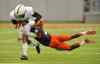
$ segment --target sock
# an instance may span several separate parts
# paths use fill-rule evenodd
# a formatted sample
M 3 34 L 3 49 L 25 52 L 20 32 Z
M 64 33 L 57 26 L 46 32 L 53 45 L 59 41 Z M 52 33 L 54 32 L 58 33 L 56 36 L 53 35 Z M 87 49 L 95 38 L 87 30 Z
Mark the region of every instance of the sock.
M 28 45 L 25 41 L 25 43 L 22 43 L 21 47 L 22 45 L 21 55 L 23 56 L 27 56 Z
M 79 32 L 83 35 L 86 35 L 87 32 Z

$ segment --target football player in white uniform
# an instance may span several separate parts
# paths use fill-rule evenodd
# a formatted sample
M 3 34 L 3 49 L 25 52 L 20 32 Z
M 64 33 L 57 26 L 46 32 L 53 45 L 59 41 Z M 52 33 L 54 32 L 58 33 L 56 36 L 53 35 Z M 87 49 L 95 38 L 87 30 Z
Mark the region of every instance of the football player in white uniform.
M 31 41 L 31 37 L 30 32 L 36 32 L 37 31 L 36 28 L 40 28 L 43 29 L 43 22 L 45 22 L 45 21 L 39 13 L 33 10 L 33 8 L 29 6 L 24 6 L 23 4 L 19 4 L 14 8 L 16 9 L 13 9 L 10 13 L 10 18 L 12 22 L 16 27 L 17 31 L 19 32 L 19 36 L 18 39 L 22 42 L 21 45 L 22 49 L 21 47 L 21 59 L 23 60 L 27 60 L 28 58 L 27 50 L 28 48 L 28 43 L 29 43 L 33 42 Z M 39 45 L 40 44 L 36 43 L 36 49 L 39 54 L 40 52 L 40 50 Z

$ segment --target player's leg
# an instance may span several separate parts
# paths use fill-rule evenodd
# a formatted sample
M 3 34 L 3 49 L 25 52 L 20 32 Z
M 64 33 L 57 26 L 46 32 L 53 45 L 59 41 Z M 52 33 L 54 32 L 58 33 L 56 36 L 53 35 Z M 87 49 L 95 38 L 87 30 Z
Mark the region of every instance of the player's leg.
M 72 45 L 66 44 L 67 43 L 63 43 L 61 44 L 55 49 L 60 50 L 65 50 L 70 51 L 79 47 L 81 46 L 77 43 L 76 43 Z
M 21 59 L 23 60 L 27 60 L 28 58 L 28 51 L 27 53 L 28 49 L 28 43 L 27 43 L 29 39 L 30 31 L 30 25 L 26 24 L 23 26 L 22 34 L 22 38 L 21 51 Z
M 36 50 L 39 55 L 40 53 L 40 46 L 39 42 L 36 46 Z
M 96 31 L 84 31 L 86 32 L 81 32 L 74 34 L 70 36 L 71 35 L 61 35 L 59 36 L 55 35 L 51 35 L 51 40 L 50 47 L 64 50 L 70 50 L 80 47 L 80 45 L 76 43 L 73 45 L 69 45 L 62 42 L 66 41 L 79 37 L 83 35 L 91 35 L 96 34 Z
M 63 42 L 70 39 L 70 36 L 68 35 L 61 35 L 59 36 L 55 35 L 51 35 L 51 40 L 50 47 L 53 48 L 60 50 L 67 50 L 71 49 L 71 45 L 70 45 L 66 43 Z
M 96 31 L 83 31 L 85 32 L 81 32 L 70 35 L 59 35 L 58 38 L 61 42 L 67 41 L 72 39 L 77 38 L 84 35 L 92 35 L 96 34 Z
M 92 30 L 90 31 L 85 31 L 77 33 L 71 35 L 69 40 L 80 37 L 81 36 L 88 35 L 92 35 L 96 34 L 96 31 Z
M 29 38 L 25 35 L 24 34 L 22 38 L 21 49 L 21 55 L 20 59 L 23 60 L 27 60 L 28 58 L 28 54 L 27 51 L 28 49 L 27 38 Z
M 33 48 L 35 47 L 38 54 L 40 54 L 40 44 L 35 38 L 31 37 L 29 37 L 27 42 L 30 42 L 32 44 Z
M 83 45 L 91 43 L 95 43 L 95 41 L 90 40 L 86 39 L 82 41 L 77 41 L 79 42 L 72 44 L 74 45 L 70 45 L 68 44 L 63 42 L 56 47 L 57 50 L 66 50 L 71 51 L 77 48 L 78 48 Z
M 17 24 L 18 29 L 17 27 L 18 37 L 18 41 L 22 43 L 20 43 L 21 45 L 21 59 L 26 59 L 27 61 L 27 43 L 22 40 L 26 37 L 23 36 L 23 30 L 24 30 L 22 25 L 19 26 L 19 28 Z
M 31 27 L 31 26 L 27 24 L 28 25 L 25 25 L 23 30 L 22 37 L 22 41 L 21 48 L 22 46 L 21 51 L 21 59 L 23 60 L 27 60 L 28 58 L 28 54 L 27 49 L 28 51 L 28 45 L 31 44 L 34 46 L 35 46 L 37 52 L 40 53 L 40 49 L 38 41 L 37 43 L 35 39 L 33 39 L 33 38 L 30 31 Z
M 62 36 L 51 35 L 51 42 L 50 47 L 60 50 L 72 50 L 77 48 L 81 46 L 82 45 L 86 44 L 87 43 L 91 43 L 91 41 L 86 39 L 87 40 L 80 41 L 72 45 L 70 45 L 66 43 L 64 43 L 64 39 L 65 41 L 67 37 L 67 41 L 69 38 L 69 36 L 65 35 L 67 36 L 60 35 Z M 90 34 L 90 33 L 89 32 L 89 34 Z
M 63 42 L 62 43 L 58 45 L 55 49 L 60 50 L 68 50 L 72 47 L 70 45 Z
M 28 44 L 32 43 L 33 47 L 35 47 L 38 54 L 40 54 L 40 45 L 36 39 L 32 37 L 28 38 L 31 40 L 28 40 Z M 35 33 L 37 33 L 35 32 L 39 30 L 35 27 L 31 27 L 31 28 L 30 32 Z M 35 41 L 32 41 L 33 40 Z
M 87 44 L 95 43 L 95 41 L 87 39 L 86 39 L 82 41 L 78 41 L 72 45 L 70 45 L 70 49 L 65 49 L 68 50 L 70 51 L 80 47 L 81 46 Z
M 59 37 L 55 35 L 51 35 L 51 40 L 49 44 L 49 47 L 54 48 L 55 48 L 60 44 L 61 44 L 59 41 L 58 37 L 59 39 Z

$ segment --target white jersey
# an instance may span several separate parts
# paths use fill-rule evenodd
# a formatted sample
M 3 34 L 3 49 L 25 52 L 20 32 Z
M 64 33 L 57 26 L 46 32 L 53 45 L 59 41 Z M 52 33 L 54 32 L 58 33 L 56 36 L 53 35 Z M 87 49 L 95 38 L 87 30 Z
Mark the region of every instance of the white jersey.
M 34 11 L 32 7 L 25 7 L 25 14 L 24 18 L 17 18 L 19 17 L 16 18 L 15 14 L 15 10 L 12 10 L 10 13 L 10 19 L 13 20 L 17 21 L 22 20 L 28 21 L 29 22 L 24 25 L 20 25 L 18 29 L 17 27 L 18 34 L 18 38 L 22 43 L 22 47 L 21 45 L 22 49 L 21 47 L 22 51 L 21 49 L 21 55 L 26 56 L 27 56 L 27 48 L 28 48 L 27 44 L 28 40 L 32 41 L 33 44 L 38 45 L 38 44 L 36 41 L 35 43 L 33 37 L 31 37 L 31 32 L 30 31 L 32 27 L 35 23 L 35 20 L 36 18 L 32 16 L 34 13 Z M 25 35 L 25 36 L 24 37 L 24 35 Z
M 24 26 L 19 28 L 23 28 L 23 29 L 19 30 L 21 29 L 18 29 L 19 32 L 26 33 L 28 35 L 29 35 L 31 27 L 31 26 L 35 24 L 35 21 L 34 21 L 36 18 L 32 16 L 34 13 L 34 11 L 32 7 L 30 7 L 26 6 L 25 9 L 26 9 L 25 12 L 25 17 L 23 18 L 16 18 L 15 13 L 14 15 L 14 11 L 13 9 L 10 13 L 10 19 L 18 21 L 16 20 L 27 20 L 29 22 Z
M 10 13 L 10 19 L 17 20 L 26 20 L 30 23 L 28 24 L 32 24 L 32 25 L 36 22 L 34 21 L 36 18 L 32 16 L 34 13 L 34 11 L 32 7 L 26 6 L 25 9 L 26 9 L 25 12 L 26 10 L 24 18 L 16 18 L 15 13 L 14 15 L 14 11 L 13 9 Z

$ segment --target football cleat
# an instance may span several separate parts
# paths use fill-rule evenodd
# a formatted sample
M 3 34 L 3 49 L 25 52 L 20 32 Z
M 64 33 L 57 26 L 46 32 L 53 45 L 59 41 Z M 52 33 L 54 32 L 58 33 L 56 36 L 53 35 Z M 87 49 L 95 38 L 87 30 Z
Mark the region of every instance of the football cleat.
M 89 35 L 95 35 L 96 33 L 96 31 L 90 30 L 92 31 L 87 31 L 86 34 Z
M 37 52 L 39 55 L 40 53 L 40 45 L 39 44 L 35 47 Z
M 23 60 L 28 60 L 28 57 L 26 56 L 21 56 L 20 59 Z
M 94 43 L 96 42 L 93 40 L 85 39 L 85 43 L 89 44 Z

